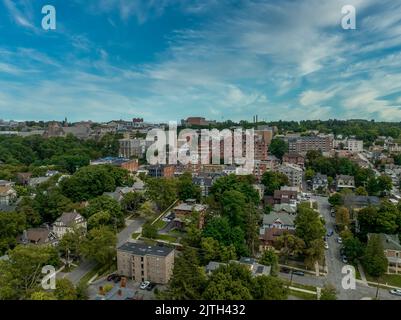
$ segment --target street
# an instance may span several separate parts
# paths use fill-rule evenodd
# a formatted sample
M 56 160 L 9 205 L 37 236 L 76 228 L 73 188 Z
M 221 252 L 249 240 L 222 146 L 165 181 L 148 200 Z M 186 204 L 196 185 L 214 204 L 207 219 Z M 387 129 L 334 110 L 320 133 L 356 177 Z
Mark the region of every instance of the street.
M 372 287 L 357 281 L 355 290 L 351 289 L 347 290 L 342 287 L 342 280 L 345 274 L 342 274 L 342 269 L 345 265 L 342 261 L 340 255 L 340 249 L 341 245 L 336 242 L 338 235 L 334 232 L 333 236 L 329 237 L 327 241 L 330 248 L 325 252 L 326 263 L 329 270 L 324 282 L 329 283 L 335 286 L 337 291 L 338 300 L 359 300 L 363 298 L 375 298 L 376 294 L 376 287 Z M 326 222 L 326 230 L 330 229 L 334 230 L 335 220 L 330 214 L 330 207 L 327 197 L 311 197 L 318 202 L 319 210 Z M 388 289 L 379 289 L 379 293 L 378 298 L 384 300 L 401 300 L 401 298 L 390 294 Z M 320 281 L 316 279 L 316 285 L 321 287 L 321 279 Z

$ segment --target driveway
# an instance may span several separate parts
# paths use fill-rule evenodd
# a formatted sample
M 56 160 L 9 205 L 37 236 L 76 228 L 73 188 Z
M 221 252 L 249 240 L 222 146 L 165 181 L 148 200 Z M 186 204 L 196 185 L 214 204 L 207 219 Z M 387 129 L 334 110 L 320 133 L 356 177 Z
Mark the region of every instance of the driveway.
M 96 264 L 94 261 L 84 260 L 78 265 L 75 269 L 68 273 L 62 273 L 58 274 L 59 277 L 68 279 L 75 285 L 77 285 L 82 278 L 96 266 Z
M 125 243 L 131 240 L 132 240 L 132 234 L 135 233 L 141 232 L 142 227 L 146 221 L 144 218 L 136 218 L 134 219 L 126 220 L 126 226 L 117 236 L 117 247 L 119 247 Z

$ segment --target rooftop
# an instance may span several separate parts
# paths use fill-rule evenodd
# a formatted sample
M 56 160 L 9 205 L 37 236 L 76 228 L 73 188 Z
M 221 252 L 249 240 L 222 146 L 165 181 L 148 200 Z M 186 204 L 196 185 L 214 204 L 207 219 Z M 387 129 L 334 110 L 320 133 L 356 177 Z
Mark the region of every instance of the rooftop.
M 129 242 L 127 242 L 118 248 L 118 250 L 123 251 L 129 252 L 135 255 L 145 256 L 150 255 L 156 256 L 160 256 L 164 257 L 169 255 L 170 253 L 174 251 L 174 249 L 167 247 L 155 246 L 151 246 L 144 244 Z

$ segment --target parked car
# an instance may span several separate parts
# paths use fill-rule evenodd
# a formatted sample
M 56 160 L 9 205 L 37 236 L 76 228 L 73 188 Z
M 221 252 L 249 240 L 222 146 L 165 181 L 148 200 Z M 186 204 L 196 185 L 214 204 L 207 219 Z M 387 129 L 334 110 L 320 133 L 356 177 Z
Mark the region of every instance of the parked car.
M 339 237 L 338 236 L 337 241 L 339 244 L 342 244 L 342 239 L 343 238 Z
M 327 251 L 329 249 L 329 245 L 328 245 L 327 241 L 325 241 L 324 246 Z
M 346 256 L 342 256 L 342 262 L 345 264 L 349 263 L 348 262 L 348 260 Z
M 301 271 L 295 270 L 297 271 L 293 271 L 293 273 L 294 275 L 303 276 L 305 275 L 305 273 Z
M 327 236 L 330 237 L 334 234 L 334 232 L 331 228 L 329 231 L 328 229 Z
M 280 272 L 286 273 L 290 273 L 291 271 L 291 269 L 285 267 L 281 267 L 283 268 L 280 268 Z
M 115 284 L 116 283 L 117 283 L 121 281 L 121 276 L 116 275 L 113 280 Z
M 112 281 L 118 276 L 116 274 L 112 274 L 107 277 L 107 281 Z
M 141 283 L 140 288 L 141 290 L 145 290 L 150 284 L 150 282 L 149 281 L 145 281 Z
M 342 248 L 340 250 L 340 255 L 343 256 L 344 256 L 345 250 L 346 249 Z
M 154 283 L 150 283 L 146 288 L 147 291 L 152 291 L 156 286 L 156 284 Z
M 390 294 L 394 295 L 401 296 L 401 290 L 399 289 L 394 289 L 389 291 L 390 293 Z

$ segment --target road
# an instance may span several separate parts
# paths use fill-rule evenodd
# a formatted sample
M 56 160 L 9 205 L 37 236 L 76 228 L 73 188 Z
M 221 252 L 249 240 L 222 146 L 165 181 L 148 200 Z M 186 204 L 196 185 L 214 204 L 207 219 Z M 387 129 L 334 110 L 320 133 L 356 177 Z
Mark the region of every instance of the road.
M 126 220 L 126 226 L 117 236 L 117 247 L 119 247 L 125 243 L 126 242 L 132 239 L 131 237 L 133 233 L 137 233 L 140 232 L 143 225 L 146 221 L 145 219 L 141 218 L 134 218 L 136 219 Z
M 334 233 L 334 236 L 328 238 L 329 249 L 325 253 L 327 268 L 328 266 L 328 273 L 324 282 L 329 283 L 335 286 L 337 290 L 337 295 L 339 300 L 358 300 L 369 297 L 373 299 L 376 295 L 376 288 L 374 287 L 367 286 L 363 283 L 357 282 L 356 289 L 345 290 L 342 285 L 342 280 L 345 274 L 342 274 L 342 268 L 346 265 L 341 261 L 340 252 L 340 245 L 336 241 L 338 234 Z M 335 218 L 330 216 L 330 207 L 327 197 L 313 197 L 313 199 L 317 200 L 319 206 L 319 210 L 323 216 L 326 222 L 326 228 L 334 230 Z M 381 289 L 379 291 L 379 298 L 383 300 L 401 300 L 401 297 L 394 296 L 389 293 L 389 290 Z M 320 286 L 322 282 L 322 278 L 316 281 L 316 285 Z
M 117 235 L 117 247 L 121 246 L 126 242 L 132 240 L 132 234 L 135 233 L 140 232 L 142 227 L 145 222 L 145 219 L 139 218 L 130 220 L 126 220 L 126 227 L 121 231 Z M 83 260 L 75 269 L 68 273 L 59 272 L 58 277 L 70 279 L 76 286 L 82 278 L 96 266 L 96 263 L 93 261 Z

